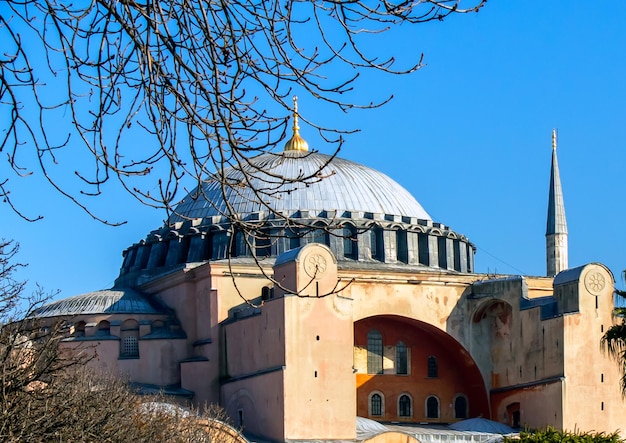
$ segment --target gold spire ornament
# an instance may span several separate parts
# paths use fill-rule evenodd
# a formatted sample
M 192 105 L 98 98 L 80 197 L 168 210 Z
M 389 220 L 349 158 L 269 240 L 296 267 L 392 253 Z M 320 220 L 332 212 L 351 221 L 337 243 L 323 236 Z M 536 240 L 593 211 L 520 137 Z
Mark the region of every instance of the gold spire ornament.
M 297 96 L 293 96 L 294 107 L 293 120 L 293 135 L 291 139 L 285 144 L 284 151 L 308 151 L 309 147 L 307 142 L 301 137 L 299 132 L 298 117 Z

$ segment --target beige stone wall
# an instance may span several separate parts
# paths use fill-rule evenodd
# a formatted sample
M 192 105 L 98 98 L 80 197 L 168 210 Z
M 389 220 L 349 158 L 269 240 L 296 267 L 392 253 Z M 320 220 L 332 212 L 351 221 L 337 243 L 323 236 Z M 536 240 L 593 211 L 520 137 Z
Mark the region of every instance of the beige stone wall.
M 330 439 L 354 439 L 356 435 L 355 421 L 356 413 L 356 383 L 353 371 L 353 325 L 351 313 L 352 301 L 336 294 L 325 298 L 305 299 L 293 296 L 285 299 L 286 311 L 286 356 L 285 389 L 289 394 L 285 399 L 285 417 L 286 439 L 317 439 L 321 434 Z
M 561 380 L 556 380 L 552 382 L 523 388 L 513 389 L 509 391 L 499 392 L 492 395 L 493 419 L 513 426 L 513 416 L 507 408 L 519 402 L 520 424 L 522 429 L 540 429 L 551 426 L 557 429 L 563 429 L 563 400 L 565 383 Z
M 224 376 L 235 378 L 255 373 L 259 371 L 285 365 L 285 351 L 286 341 L 284 301 L 282 298 L 268 301 L 255 313 L 251 307 L 251 315 L 223 326 L 225 339 L 222 344 L 224 363 Z
M 285 392 L 283 388 L 283 370 L 268 373 L 223 384 L 221 388 L 222 394 L 222 405 L 233 421 L 236 428 L 242 426 L 245 432 L 251 435 L 261 436 L 272 441 L 285 441 L 285 436 L 283 416 L 285 412 L 284 405 Z
M 564 398 L 564 427 L 568 429 L 576 429 L 612 432 L 624 428 L 626 412 L 626 404 L 620 394 L 617 364 L 600 351 L 600 341 L 603 334 L 612 323 L 613 295 L 613 277 L 603 265 L 591 264 L 584 268 L 574 286 L 566 285 L 563 296 L 577 301 L 578 312 L 573 312 L 564 316 L 565 340 L 564 344 L 565 358 L 566 392 Z

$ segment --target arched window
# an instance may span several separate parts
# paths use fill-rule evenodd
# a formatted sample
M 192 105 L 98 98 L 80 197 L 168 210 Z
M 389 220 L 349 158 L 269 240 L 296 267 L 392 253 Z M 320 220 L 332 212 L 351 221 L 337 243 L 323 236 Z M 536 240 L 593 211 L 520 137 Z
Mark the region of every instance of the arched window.
M 269 300 L 271 297 L 271 288 L 268 286 L 264 286 L 262 289 L 261 295 L 261 299 L 264 301 Z
M 384 399 L 381 393 L 377 393 L 370 394 L 369 407 L 370 411 L 370 416 L 382 416 L 384 411 Z
M 408 374 L 408 354 L 406 345 L 401 341 L 396 344 L 396 373 L 399 374 L 404 375 Z
M 427 418 L 430 418 L 435 419 L 439 418 L 439 402 L 438 398 L 434 396 L 431 396 L 427 398 L 426 405 L 426 414 Z
M 396 252 L 398 261 L 404 263 L 408 263 L 409 259 L 408 258 L 408 246 L 407 231 L 400 229 L 396 230 Z
M 139 324 L 136 320 L 130 319 L 123 322 L 120 329 L 121 333 L 121 341 L 120 356 L 124 358 L 139 358 L 139 352 L 138 342 L 139 334 Z
M 110 334 L 110 324 L 107 320 L 103 320 L 98 323 L 96 335 L 99 336 L 109 336 Z
M 371 240 L 371 258 L 380 261 L 384 261 L 384 252 L 383 235 L 383 231 L 379 226 L 375 226 L 370 230 Z
M 327 226 L 321 223 L 314 225 L 314 228 L 308 231 L 307 235 L 304 237 L 307 237 L 306 243 L 316 243 L 323 244 L 329 246 L 330 242 L 329 238 L 330 239 Z
M 285 230 L 285 235 L 287 239 L 288 243 L 288 249 L 294 249 L 300 246 L 300 235 L 297 228 L 289 228 Z
M 377 330 L 372 330 L 368 333 L 367 340 L 367 353 L 368 357 L 367 362 L 367 366 L 368 374 L 383 374 L 383 351 L 382 334 Z
M 75 337 L 84 337 L 85 335 L 85 329 L 86 323 L 83 321 L 79 321 L 73 326 L 72 331 L 72 335 Z
M 398 406 L 398 415 L 401 417 L 412 417 L 412 403 L 411 399 L 408 395 L 404 394 L 399 397 Z
M 350 226 L 345 226 L 343 232 L 343 239 L 344 253 L 344 257 L 352 259 L 358 259 L 357 241 L 357 237 L 356 230 Z
M 162 321 L 160 320 L 156 320 L 152 322 L 151 328 L 151 332 L 164 329 L 165 325 L 166 324 Z
M 464 395 L 459 395 L 455 398 L 454 405 L 455 418 L 459 419 L 463 419 L 468 418 L 468 404 L 467 399 Z
M 431 378 L 437 378 L 438 376 L 438 365 L 437 358 L 434 356 L 429 356 L 428 359 L 428 377 Z
M 255 239 L 256 253 L 256 257 L 262 258 L 271 256 L 272 244 L 273 240 L 269 229 L 262 229 L 254 234 Z

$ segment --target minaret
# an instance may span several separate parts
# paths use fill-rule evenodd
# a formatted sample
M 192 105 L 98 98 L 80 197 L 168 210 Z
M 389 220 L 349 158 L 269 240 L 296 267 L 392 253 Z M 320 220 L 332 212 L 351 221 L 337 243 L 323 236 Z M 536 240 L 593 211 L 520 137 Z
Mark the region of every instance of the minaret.
M 550 179 L 546 236 L 546 252 L 547 276 L 554 276 L 560 272 L 568 268 L 568 239 L 566 218 L 559 172 L 556 149 L 557 145 L 557 134 L 555 129 L 552 133 L 552 159 Z

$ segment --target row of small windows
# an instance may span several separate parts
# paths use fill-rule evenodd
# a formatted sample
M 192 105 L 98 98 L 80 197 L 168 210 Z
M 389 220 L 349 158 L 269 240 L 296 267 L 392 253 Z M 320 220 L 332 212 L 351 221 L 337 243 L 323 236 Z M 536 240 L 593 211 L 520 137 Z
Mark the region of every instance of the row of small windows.
M 420 233 L 409 244 L 408 231 L 400 229 L 389 232 L 378 226 L 373 227 L 364 233 L 351 225 L 340 229 L 338 235 L 324 228 L 271 230 L 264 229 L 247 238 L 241 230 L 234 233 L 227 231 L 208 232 L 200 236 L 186 235 L 155 242 L 149 242 L 137 247 L 129 248 L 122 268 L 127 271 L 134 269 L 150 269 L 192 261 L 199 261 L 224 258 L 228 255 L 234 257 L 251 255 L 252 250 L 257 257 L 264 257 L 301 246 L 308 243 L 320 243 L 329 246 L 336 255 L 351 259 L 371 259 L 383 262 L 396 261 L 409 264 L 409 251 L 413 251 L 411 255 L 413 259 L 424 265 L 453 269 L 464 272 L 471 272 L 473 250 L 462 240 Z M 369 242 L 369 257 L 365 251 L 359 252 L 359 248 L 368 246 Z M 335 236 L 339 237 L 337 242 L 330 239 Z
M 368 374 L 383 374 L 383 342 L 382 335 L 379 331 L 374 329 L 369 331 L 367 338 L 367 370 Z M 396 344 L 395 351 L 395 362 L 396 374 L 403 375 L 408 374 L 408 349 L 404 342 L 400 341 Z M 427 360 L 427 376 L 430 378 L 438 378 L 438 364 L 436 356 L 430 355 Z
M 382 393 L 376 392 L 371 394 L 369 402 L 370 416 L 377 417 L 382 417 L 385 413 L 384 397 Z M 440 418 L 440 400 L 433 395 L 426 398 L 424 416 L 429 419 L 436 419 Z M 398 417 L 413 417 L 413 409 L 411 397 L 407 394 L 403 394 L 398 398 L 397 413 Z M 467 398 L 463 395 L 457 395 L 454 401 L 454 419 L 464 419 L 468 417 L 468 403 Z
M 128 319 L 123 322 L 120 327 L 120 357 L 125 358 L 139 358 L 139 322 L 133 319 Z M 110 321 L 102 320 L 97 324 L 95 336 L 100 337 L 110 336 Z M 75 337 L 85 337 L 85 331 L 86 323 L 83 321 L 79 321 L 70 328 L 70 334 Z M 164 323 L 158 320 L 153 323 L 152 328 L 157 329 L 163 327 Z

